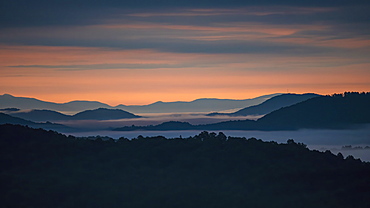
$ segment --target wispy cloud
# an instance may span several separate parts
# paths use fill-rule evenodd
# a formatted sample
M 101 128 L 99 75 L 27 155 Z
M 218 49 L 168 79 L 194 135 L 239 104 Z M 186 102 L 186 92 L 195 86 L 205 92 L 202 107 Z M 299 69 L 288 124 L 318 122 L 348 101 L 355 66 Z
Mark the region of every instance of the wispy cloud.
M 178 10 L 175 12 L 165 12 L 143 13 L 135 13 L 129 14 L 126 16 L 141 17 L 170 17 L 181 16 L 185 17 L 189 16 L 193 16 L 197 17 L 202 16 L 256 16 L 279 15 L 300 15 L 313 14 L 327 12 L 331 12 L 337 10 L 337 8 L 331 7 L 307 7 L 275 6 L 265 7 L 253 6 L 249 7 L 234 9 L 192 9 Z
M 370 34 L 370 1 L 359 0 L 301 1 L 285 0 L 247 1 L 243 0 L 229 1 L 190 0 L 164 1 L 140 0 L 136 1 L 120 0 L 90 1 L 86 0 L 68 1 L 54 1 L 40 0 L 34 1 L 17 0 L 3 2 L 0 7 L 0 89 L 8 93 L 12 92 L 31 96 L 35 94 L 57 100 L 65 97 L 84 99 L 100 96 L 102 101 L 126 103 L 117 99 L 127 99 L 127 104 L 154 102 L 158 99 L 167 100 L 190 100 L 202 97 L 243 98 L 268 93 L 286 91 L 288 87 L 291 92 L 305 92 L 309 91 L 323 93 L 337 92 L 341 90 L 370 90 Z
M 127 64 L 121 63 L 123 64 L 98 64 L 76 65 L 20 65 L 8 66 L 6 67 L 17 68 L 37 68 L 56 69 L 66 71 L 92 70 L 97 70 L 118 69 L 155 69 L 176 68 L 181 68 L 194 67 L 197 65 L 191 64 Z

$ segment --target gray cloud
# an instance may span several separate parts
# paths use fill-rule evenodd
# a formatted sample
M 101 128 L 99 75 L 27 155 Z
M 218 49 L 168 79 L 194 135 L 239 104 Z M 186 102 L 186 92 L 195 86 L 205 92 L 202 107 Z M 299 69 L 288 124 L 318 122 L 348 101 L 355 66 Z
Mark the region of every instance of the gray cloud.
M 174 9 L 203 8 L 237 8 L 253 6 L 281 6 L 304 7 L 339 7 L 352 8 L 350 7 L 364 8 L 361 16 L 365 15 L 365 19 L 370 16 L 364 12 L 369 8 L 370 2 L 367 0 L 312 0 L 308 1 L 284 0 L 279 1 L 273 0 L 248 1 L 242 0 L 221 0 L 217 1 L 209 0 L 179 0 L 175 1 L 161 0 L 138 0 L 134 1 L 124 0 L 106 0 L 102 1 L 80 0 L 69 1 L 61 0 L 35 0 L 31 1 L 27 0 L 12 0 L 10 1 L 4 1 L 0 2 L 0 27 L 21 27 L 67 25 L 87 25 L 99 23 L 105 19 L 109 19 L 118 14 L 129 14 L 134 12 L 153 11 L 174 11 Z M 348 19 L 355 18 L 360 18 L 358 12 L 349 14 Z
M 111 69 L 148 69 L 169 68 L 179 68 L 194 67 L 194 65 L 178 64 L 126 64 L 122 63 L 124 64 L 99 64 L 77 65 L 20 65 L 8 66 L 6 67 L 19 68 L 39 68 L 56 69 L 64 71 L 73 71 L 90 70 Z
M 364 56 L 363 51 L 368 52 L 368 49 L 359 50 L 335 47 L 307 45 L 295 43 L 279 42 L 279 38 L 283 39 L 294 38 L 314 38 L 319 37 L 323 40 L 357 38 L 369 39 L 370 29 L 370 1 L 360 0 L 349 1 L 343 0 L 322 0 L 300 1 L 285 0 L 281 1 L 265 0 L 252 2 L 241 0 L 216 1 L 206 0 L 154 1 L 150 0 L 128 1 L 108 0 L 104 1 L 90 1 L 84 0 L 66 1 L 58 0 L 54 1 L 38 0 L 31 1 L 21 0 L 14 0 L 0 2 L 0 44 L 29 45 L 100 47 L 116 49 L 153 49 L 158 51 L 184 53 L 235 54 L 274 54 L 294 56 L 318 56 L 322 55 L 349 56 Z M 245 24 L 251 23 L 268 26 L 290 26 L 299 25 L 308 28 L 289 35 L 282 35 L 278 37 L 266 37 L 258 32 L 220 31 L 198 31 L 190 29 L 173 29 L 153 28 L 149 29 L 111 28 L 103 28 L 93 29 L 83 26 L 96 25 L 123 24 L 149 24 L 192 26 L 223 27 L 227 29 L 227 25 L 240 24 L 240 28 Z M 205 15 L 184 15 L 195 8 L 215 8 L 216 12 L 204 11 Z M 84 66 L 62 66 L 57 68 L 65 70 L 84 70 Z M 225 35 L 231 37 L 221 40 L 201 40 L 205 36 L 214 37 Z M 232 38 L 239 35 L 260 35 L 260 38 L 252 39 Z M 174 66 L 148 66 L 126 65 L 125 68 L 148 67 L 158 67 L 165 68 Z M 326 25 L 326 30 L 309 29 L 313 25 Z M 98 68 L 104 66 L 95 65 L 87 67 L 91 69 Z M 113 68 L 122 66 L 107 65 L 103 67 Z M 150 13 L 155 15 L 134 15 Z M 171 13 L 175 15 L 160 15 Z
M 151 38 L 132 40 L 128 39 L 128 40 L 123 39 L 118 41 L 117 40 L 79 39 L 51 39 L 41 38 L 37 39 L 32 39 L 16 40 L 22 44 L 29 45 L 58 46 L 68 46 L 91 47 L 99 47 L 125 50 L 136 49 L 152 49 L 164 52 L 185 53 L 221 54 L 275 54 L 295 56 L 304 56 L 308 55 L 313 56 L 319 56 L 325 54 L 336 54 L 340 53 L 340 48 L 322 47 L 289 43 L 283 43 L 263 41 L 231 40 L 220 40 L 212 41 L 192 40 L 167 38 Z M 349 53 L 348 49 L 342 49 L 347 54 Z M 136 65 L 127 67 L 137 67 Z M 119 66 L 111 66 L 114 67 L 121 67 Z M 160 66 L 166 68 L 166 66 Z

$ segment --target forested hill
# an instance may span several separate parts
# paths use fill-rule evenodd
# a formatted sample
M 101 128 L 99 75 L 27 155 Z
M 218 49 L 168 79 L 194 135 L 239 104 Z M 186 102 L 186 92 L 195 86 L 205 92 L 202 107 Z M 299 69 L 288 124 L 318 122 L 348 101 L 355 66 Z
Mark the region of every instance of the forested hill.
M 370 93 L 366 93 L 348 92 L 350 93 L 336 94 L 329 96 L 321 96 L 312 98 L 290 106 L 281 108 L 266 115 L 256 121 L 252 120 L 244 120 L 228 121 L 211 124 L 197 125 L 192 125 L 188 123 L 180 122 L 166 122 L 162 124 L 154 126 L 129 126 L 113 129 L 119 131 L 146 130 L 231 130 L 294 130 L 306 128 L 311 129 L 340 129 L 356 127 L 356 126 L 364 124 L 370 124 Z
M 286 94 L 278 95 L 267 100 L 260 104 L 244 108 L 233 113 L 216 113 L 206 114 L 209 116 L 225 115 L 228 116 L 238 116 L 259 115 L 263 115 L 279 109 L 283 107 L 291 106 L 292 105 L 306 100 L 311 98 L 320 96 L 321 95 L 311 93 L 308 93 L 304 94 Z
M 370 93 L 363 93 L 349 92 L 342 94 L 335 94 L 331 96 L 325 96 L 313 98 L 297 104 L 277 110 L 261 118 L 257 121 L 259 126 L 274 129 L 283 129 L 314 128 L 345 128 L 349 126 L 360 124 L 370 123 Z
M 99 109 L 90 110 L 86 110 L 75 114 L 76 115 L 69 115 L 63 114 L 59 112 L 48 110 L 39 110 L 35 109 L 30 111 L 23 111 L 17 112 L 19 111 L 10 112 L 9 115 L 36 122 L 45 121 L 52 121 L 75 120 L 111 120 L 116 119 L 135 118 L 139 118 L 140 116 L 135 115 L 129 112 L 118 109 L 99 108 Z
M 203 132 L 193 137 L 168 139 L 161 137 L 140 137 L 130 140 L 121 137 L 118 141 L 110 140 L 104 141 L 100 139 L 90 140 L 66 136 L 55 132 L 15 125 L 0 125 L 0 176 L 1 190 L 0 199 L 1 207 L 61 207 L 65 208 L 80 207 L 117 207 L 134 208 L 161 207 L 166 208 L 181 207 L 235 207 L 285 207 L 315 208 L 338 207 L 370 207 L 370 164 L 348 157 L 344 159 L 342 155 L 334 155 L 329 152 L 310 151 L 302 144 L 298 144 L 291 140 L 284 144 L 265 142 L 255 139 L 227 137 L 223 134 Z
M 11 116 L 0 112 L 0 124 L 14 124 L 25 125 L 36 128 L 51 129 L 57 130 L 68 131 L 73 130 L 73 128 L 60 124 L 53 123 L 49 122 L 43 123 L 38 123 L 20 118 Z

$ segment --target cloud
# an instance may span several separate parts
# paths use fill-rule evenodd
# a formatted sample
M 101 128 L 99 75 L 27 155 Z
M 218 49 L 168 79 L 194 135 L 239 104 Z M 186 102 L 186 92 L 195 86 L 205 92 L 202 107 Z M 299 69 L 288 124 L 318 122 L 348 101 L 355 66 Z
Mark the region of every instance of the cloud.
M 206 0 L 179 0 L 175 1 L 159 0 L 139 0 L 135 1 L 123 0 L 112 0 L 98 1 L 80 0 L 70 1 L 56 0 L 52 1 L 46 0 L 13 0 L 11 1 L 2 1 L 0 4 L 0 12 L 2 16 L 0 20 L 0 27 L 21 27 L 44 26 L 69 25 L 92 25 L 101 23 L 111 19 L 115 19 L 120 16 L 125 15 L 134 15 L 143 17 L 143 14 L 152 15 L 165 15 L 171 14 L 190 15 L 205 16 L 209 15 L 213 16 L 216 12 L 219 16 L 226 16 L 230 14 L 230 9 L 243 8 L 250 8 L 246 14 L 250 16 L 258 16 L 262 17 L 276 15 L 281 15 L 276 20 L 283 16 L 300 15 L 310 13 L 316 9 L 316 12 L 326 13 L 329 8 L 347 8 L 351 11 L 354 11 L 350 8 L 362 8 L 361 15 L 357 12 L 349 12 L 347 17 L 358 19 L 359 18 L 368 19 L 369 15 L 365 12 L 369 9 L 370 2 L 366 0 L 354 0 L 350 1 L 346 0 L 318 0 L 302 1 L 284 0 L 280 1 L 272 0 L 251 1 L 239 0 L 222 0 L 218 1 Z M 262 9 L 260 8 L 274 8 L 280 8 L 276 10 Z M 288 8 L 295 7 L 295 9 L 285 10 L 281 8 Z M 179 9 L 187 11 L 178 13 Z
M 340 33 L 340 29 L 327 25 L 279 25 L 255 23 L 239 23 L 219 24 L 208 26 L 165 24 L 139 23 L 141 24 L 99 25 L 84 27 L 40 28 L 12 29 L 4 30 L 0 37 L 0 42 L 5 44 L 53 46 L 98 47 L 119 50 L 150 49 L 163 52 L 182 53 L 223 54 L 270 54 L 296 56 L 316 56 L 325 54 L 329 55 L 350 54 L 354 52 L 348 51 L 348 47 L 337 47 L 341 44 L 322 44 L 322 40 L 337 39 L 346 39 L 346 42 L 350 42 L 353 37 L 359 37 L 355 31 Z M 309 39 L 309 44 L 303 41 Z
M 234 9 L 183 9 L 175 11 L 169 12 L 163 12 L 159 11 L 150 13 L 149 12 L 145 13 L 137 13 L 129 14 L 126 16 L 141 17 L 145 18 L 150 17 L 174 17 L 178 16 L 183 17 L 191 17 L 214 16 L 256 16 L 279 15 L 292 15 L 312 14 L 333 11 L 337 8 L 316 7 L 318 8 L 312 7 L 275 7 L 259 7 L 253 6 L 251 7 L 240 8 Z
M 324 46 L 320 47 L 307 45 L 282 43 L 261 41 L 245 40 L 217 40 L 211 41 L 193 40 L 170 38 L 162 38 L 140 39 L 134 40 L 124 39 L 119 41 L 113 40 L 98 40 L 64 39 L 34 39 L 30 41 L 24 40 L 18 41 L 23 44 L 30 45 L 55 46 L 67 46 L 90 47 L 98 47 L 113 48 L 125 50 L 148 49 L 152 49 L 163 52 L 184 53 L 216 54 L 275 54 L 296 56 L 315 55 L 320 55 L 328 53 L 338 53 L 338 49 Z
M 39 68 L 56 69 L 64 71 L 77 71 L 86 70 L 117 69 L 153 69 L 174 68 L 182 68 L 193 67 L 197 65 L 191 64 L 193 65 L 185 64 L 88 64 L 86 65 L 20 65 L 8 66 L 6 67 L 17 68 Z

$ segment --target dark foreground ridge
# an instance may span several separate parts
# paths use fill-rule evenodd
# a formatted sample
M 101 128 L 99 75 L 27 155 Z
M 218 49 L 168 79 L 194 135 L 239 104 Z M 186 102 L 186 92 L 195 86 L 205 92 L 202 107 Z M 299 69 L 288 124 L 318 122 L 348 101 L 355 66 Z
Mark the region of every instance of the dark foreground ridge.
M 317 207 L 370 207 L 370 164 L 362 162 L 351 157 L 343 158 L 342 154 L 334 155 L 329 152 L 310 151 L 304 144 L 298 144 L 291 140 L 284 144 L 265 142 L 255 139 L 227 137 L 222 133 L 218 134 L 203 132 L 193 137 L 168 139 L 160 136 L 154 137 L 140 137 L 130 140 L 122 138 L 116 141 L 109 139 L 105 141 L 101 139 L 92 140 L 63 135 L 53 131 L 48 131 L 16 125 L 0 125 L 0 181 L 1 185 L 0 202 L 1 207 L 58 207 L 62 208 L 83 207 L 117 207 L 134 208 L 160 207 L 167 208 L 210 207 L 215 208 L 236 207 Z

